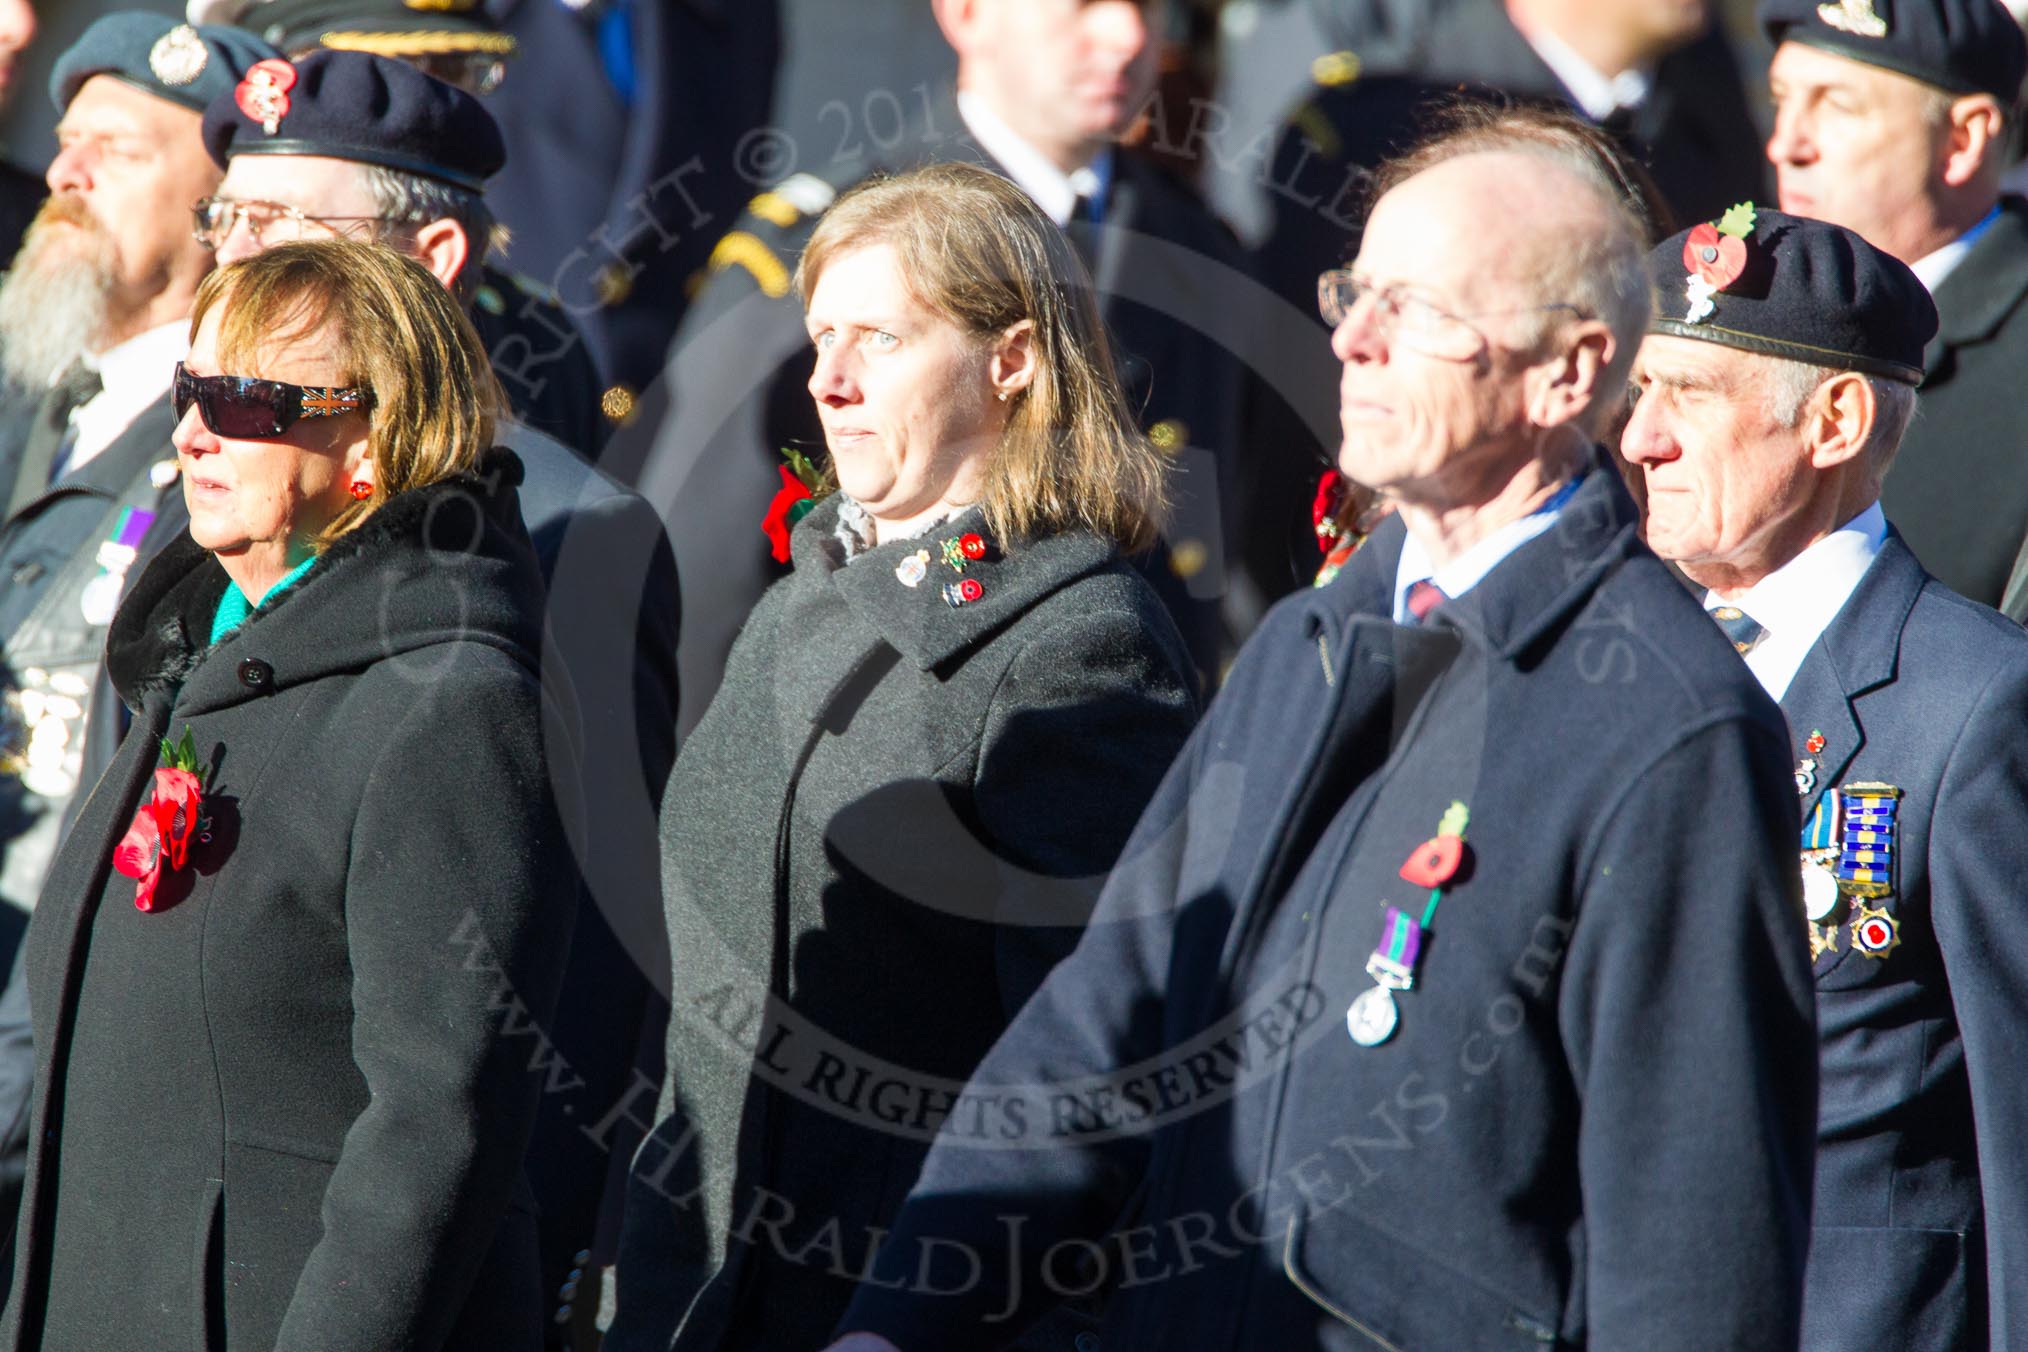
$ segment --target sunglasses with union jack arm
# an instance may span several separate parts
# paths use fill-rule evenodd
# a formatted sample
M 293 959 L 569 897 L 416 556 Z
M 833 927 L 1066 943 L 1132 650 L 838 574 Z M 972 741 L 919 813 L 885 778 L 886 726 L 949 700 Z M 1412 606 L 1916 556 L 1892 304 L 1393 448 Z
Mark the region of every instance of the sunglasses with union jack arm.
M 309 387 L 265 379 L 227 375 L 203 376 L 191 374 L 180 361 L 176 366 L 171 395 L 173 409 L 179 423 L 194 402 L 204 423 L 215 435 L 254 440 L 278 438 L 301 418 L 334 417 L 371 408 L 374 399 L 368 387 Z

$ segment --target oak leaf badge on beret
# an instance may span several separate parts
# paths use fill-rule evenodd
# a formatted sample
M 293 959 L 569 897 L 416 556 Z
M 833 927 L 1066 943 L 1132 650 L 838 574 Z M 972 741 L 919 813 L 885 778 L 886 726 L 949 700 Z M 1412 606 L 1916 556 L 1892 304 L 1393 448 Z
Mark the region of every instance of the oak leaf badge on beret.
M 1751 202 L 1733 205 L 1717 222 L 1700 224 L 1690 231 L 1684 245 L 1683 260 L 1688 273 L 1686 288 L 1689 305 L 1684 322 L 1695 324 L 1714 313 L 1713 297 L 1740 278 L 1748 261 L 1747 240 L 1755 225 L 1756 210 Z

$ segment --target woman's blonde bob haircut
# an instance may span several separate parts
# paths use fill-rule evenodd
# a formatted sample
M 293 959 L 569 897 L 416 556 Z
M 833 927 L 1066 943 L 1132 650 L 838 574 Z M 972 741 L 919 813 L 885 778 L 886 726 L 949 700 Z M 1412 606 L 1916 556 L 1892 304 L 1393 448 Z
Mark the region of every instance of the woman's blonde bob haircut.
M 1007 179 L 971 164 L 947 163 L 868 181 L 842 195 L 820 221 L 799 262 L 794 284 L 805 303 L 831 261 L 867 247 L 889 246 L 912 298 L 982 344 L 998 338 L 1023 320 L 1032 321 L 1036 371 L 1029 387 L 1015 395 L 1006 429 L 988 464 L 981 505 L 994 535 L 1010 543 L 1080 526 L 1111 538 L 1131 553 L 1153 544 L 1165 515 L 1165 461 L 1138 428 L 1121 391 L 1088 276 L 1059 228 Z
M 338 365 L 337 384 L 370 388 L 369 447 L 374 467 L 374 493 L 347 507 L 314 544 L 319 551 L 366 519 L 387 498 L 473 470 L 481 454 L 493 444 L 496 417 L 505 400 L 476 331 L 451 294 L 419 263 L 385 246 L 344 239 L 284 243 L 213 272 L 200 287 L 191 316 L 192 336 L 213 308 L 221 310 L 217 346 L 220 367 L 233 375 L 260 376 L 263 357 L 288 340 L 310 339 Z

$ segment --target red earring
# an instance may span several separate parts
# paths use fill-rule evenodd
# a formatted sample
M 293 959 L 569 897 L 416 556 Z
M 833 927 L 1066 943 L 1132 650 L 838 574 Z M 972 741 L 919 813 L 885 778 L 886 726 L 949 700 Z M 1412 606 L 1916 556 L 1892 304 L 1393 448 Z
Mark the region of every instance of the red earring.
M 368 481 L 361 479 L 352 482 L 349 486 L 349 491 L 353 499 L 363 501 L 371 497 L 373 493 L 373 487 Z

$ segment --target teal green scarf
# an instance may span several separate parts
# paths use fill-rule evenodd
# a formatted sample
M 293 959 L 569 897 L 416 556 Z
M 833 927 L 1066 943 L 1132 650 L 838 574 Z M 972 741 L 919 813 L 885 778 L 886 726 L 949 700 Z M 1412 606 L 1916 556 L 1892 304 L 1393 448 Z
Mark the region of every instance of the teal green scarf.
M 256 605 L 250 603 L 237 584 L 229 582 L 216 611 L 212 625 L 209 641 L 213 646 L 246 622 Z M 301 580 L 317 562 L 313 556 L 291 570 L 266 592 L 259 604 L 265 605 L 275 599 L 288 588 Z

